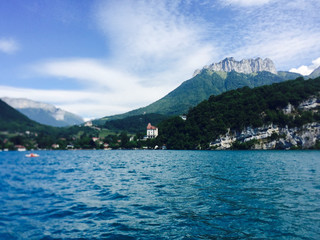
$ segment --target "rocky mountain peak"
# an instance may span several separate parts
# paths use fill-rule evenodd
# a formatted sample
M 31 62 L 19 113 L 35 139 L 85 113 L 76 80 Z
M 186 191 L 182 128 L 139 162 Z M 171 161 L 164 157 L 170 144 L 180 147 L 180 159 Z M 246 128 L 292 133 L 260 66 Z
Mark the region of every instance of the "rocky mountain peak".
M 229 57 L 217 63 L 213 63 L 210 65 L 205 66 L 203 69 L 199 70 L 199 69 L 194 72 L 194 76 L 198 74 L 203 70 L 219 71 L 228 72 L 234 71 L 247 74 L 262 71 L 267 71 L 272 73 L 277 74 L 277 72 L 274 64 L 273 61 L 268 58 L 262 59 L 263 58 L 249 59 L 244 59 L 240 61 L 235 60 L 233 57 Z

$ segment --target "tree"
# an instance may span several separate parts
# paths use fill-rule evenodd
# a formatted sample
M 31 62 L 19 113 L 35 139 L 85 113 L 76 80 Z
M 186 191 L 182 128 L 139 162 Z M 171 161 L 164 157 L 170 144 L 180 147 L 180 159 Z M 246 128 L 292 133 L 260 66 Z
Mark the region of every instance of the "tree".
M 121 147 L 126 148 L 128 148 L 129 139 L 128 135 L 126 131 L 125 131 L 121 132 L 121 133 L 119 137 L 121 141 Z

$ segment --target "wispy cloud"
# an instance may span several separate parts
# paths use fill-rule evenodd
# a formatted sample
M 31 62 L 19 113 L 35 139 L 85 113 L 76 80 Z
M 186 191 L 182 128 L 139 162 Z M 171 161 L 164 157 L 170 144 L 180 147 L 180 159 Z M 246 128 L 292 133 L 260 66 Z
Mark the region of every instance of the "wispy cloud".
M 68 79 L 73 79 L 80 83 L 87 88 L 92 89 L 99 89 L 107 92 L 112 91 L 125 89 L 126 87 L 133 88 L 138 80 L 133 76 L 117 70 L 108 66 L 107 63 L 102 60 L 93 59 L 85 58 L 74 58 L 72 59 L 57 59 L 45 61 L 44 63 L 40 63 L 33 66 L 34 71 L 44 75 L 55 77 L 60 77 Z M 123 86 L 124 82 L 127 86 Z
M 142 83 L 148 81 L 117 69 L 109 67 L 107 63 L 102 60 L 77 58 L 79 59 L 56 59 L 37 64 L 32 66 L 32 70 L 41 76 L 50 77 L 57 79 L 62 79 L 65 81 L 72 80 L 76 84 L 80 84 L 81 91 L 70 91 L 66 92 L 58 90 L 53 90 L 48 94 L 42 94 L 50 91 L 34 90 L 39 98 L 51 99 L 50 95 L 59 100 L 59 106 L 63 103 L 67 110 L 79 113 L 83 116 L 103 116 L 128 111 L 148 104 L 163 97 L 169 91 L 166 86 L 150 86 Z M 19 94 L 25 93 L 21 90 Z M 70 104 L 68 99 L 72 99 Z
M 17 42 L 14 39 L 10 38 L 0 38 L 0 51 L 1 51 L 7 54 L 11 54 L 14 53 L 19 50 L 19 46 Z
M 95 118 L 99 116 L 101 117 L 114 114 L 121 113 L 143 106 L 143 101 L 138 95 L 144 93 L 126 90 L 121 93 L 115 92 L 106 93 L 102 91 L 97 91 L 85 89 L 83 90 L 50 90 L 27 88 L 8 87 L 3 85 L 4 86 L 0 86 L 0 96 L 18 98 L 28 98 L 37 101 L 51 103 L 63 109 L 80 115 L 86 118 Z M 144 92 L 146 96 L 146 99 L 151 98 L 151 93 Z M 149 89 L 154 95 L 158 94 L 156 90 Z
M 232 11 L 230 24 L 224 27 L 225 30 L 222 36 L 225 41 L 223 46 L 226 54 L 240 58 L 255 57 L 255 56 L 266 57 L 273 59 L 278 67 L 283 70 L 289 69 L 293 64 L 297 64 L 303 62 L 311 62 L 312 59 L 319 57 L 320 47 L 317 40 L 320 39 L 320 32 L 317 27 L 320 23 L 320 20 L 318 12 L 320 8 L 320 2 L 313 0 L 295 0 L 291 1 L 280 0 L 276 1 L 271 1 L 261 6 L 242 8 L 231 7 L 229 11 Z
M 293 72 L 299 73 L 306 76 L 306 75 L 310 75 L 314 70 L 320 66 L 320 57 L 312 61 L 312 64 L 307 66 L 305 65 L 303 65 L 297 68 L 292 68 L 288 71 Z
M 229 5 L 227 4 L 231 5 L 235 5 L 247 7 L 250 6 L 254 6 L 263 5 L 268 3 L 274 0 L 225 0 L 220 2 L 222 2 L 222 4 Z
M 208 38 L 206 30 L 201 26 L 201 22 L 192 13 L 188 7 L 188 4 L 183 4 L 179 1 L 135 1 L 121 0 L 119 1 L 105 1 L 98 7 L 97 16 L 98 23 L 107 38 L 113 52 L 113 61 L 135 73 L 141 76 L 149 75 L 149 77 L 159 76 L 170 71 L 175 73 L 176 79 L 162 79 L 162 83 L 169 83 L 173 81 L 180 82 L 187 76 L 191 75 L 190 68 L 194 69 L 202 66 L 212 59 L 212 56 L 217 54 L 218 48 L 204 39 Z
M 83 116 L 87 117 L 88 113 L 100 117 L 111 114 L 119 113 L 145 106 L 159 99 L 179 85 L 185 80 L 191 77 L 194 70 L 210 62 L 213 56 L 217 56 L 218 48 L 208 42 L 206 32 L 198 18 L 193 16 L 187 4 L 181 4 L 177 1 L 132 1 L 123 0 L 119 1 L 107 1 L 101 2 L 97 5 L 95 18 L 106 39 L 106 42 L 113 53 L 104 59 L 77 58 L 63 59 L 53 59 L 33 65 L 33 71 L 42 76 L 68 80 L 68 79 L 81 85 L 83 92 L 88 92 L 90 100 L 85 98 L 86 94 L 79 101 L 79 105 L 75 102 L 63 104 L 66 109 L 77 113 L 81 112 Z M 68 92 L 69 97 L 82 95 L 77 92 Z M 58 96 L 61 91 L 53 91 L 52 96 Z
M 301 62 L 302 60 L 310 58 L 310 56 L 316 56 L 313 49 L 318 49 L 318 39 L 320 39 L 320 33 L 312 33 L 307 37 L 301 34 L 295 35 L 290 34 L 292 33 L 285 33 L 272 37 L 264 36 L 259 36 L 255 39 L 250 41 L 250 44 L 244 46 L 235 50 L 232 55 L 239 58 L 260 56 L 261 57 L 268 57 L 274 60 L 277 66 L 281 66 L 280 70 L 285 70 L 291 66 L 295 62 Z

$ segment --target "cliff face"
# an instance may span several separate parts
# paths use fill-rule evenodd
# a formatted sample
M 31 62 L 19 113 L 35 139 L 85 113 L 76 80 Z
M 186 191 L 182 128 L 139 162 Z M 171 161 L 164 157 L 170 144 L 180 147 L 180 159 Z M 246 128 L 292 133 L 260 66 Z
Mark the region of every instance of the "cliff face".
M 201 70 L 197 70 L 194 72 L 194 76 L 198 74 L 203 70 L 220 71 L 227 72 L 236 71 L 236 72 L 248 74 L 253 73 L 264 71 L 270 72 L 274 74 L 278 74 L 277 73 L 274 63 L 269 59 L 268 58 L 264 59 L 259 58 L 253 59 L 244 59 L 240 61 L 236 61 L 234 58 L 230 57 L 225 59 L 218 63 L 214 63 L 210 65 L 206 66 L 202 69 Z
M 244 143 L 254 140 L 254 143 L 251 149 L 290 149 L 296 147 L 307 149 L 315 145 L 320 139 L 320 123 L 311 123 L 302 126 L 301 128 L 295 128 L 281 127 L 272 124 L 270 125 L 252 129 L 254 128 L 247 127 L 243 131 L 239 132 L 228 133 L 210 144 L 210 147 L 219 150 L 230 149 L 236 141 Z
M 237 142 L 242 143 L 247 143 L 252 140 L 251 149 L 285 149 L 298 148 L 307 149 L 313 147 L 320 139 L 320 123 L 314 122 L 303 125 L 302 127 L 288 128 L 288 126 L 282 127 L 273 124 L 267 125 L 257 128 L 246 127 L 245 129 L 240 132 L 235 131 L 233 132 L 230 131 L 226 134 L 221 136 L 213 142 L 210 143 L 210 147 L 219 150 L 232 148 L 233 144 Z M 301 111 L 319 111 L 320 103 L 320 98 L 313 97 L 301 103 L 297 108 Z M 292 114 L 297 110 L 293 105 L 290 104 L 285 108 L 281 110 L 286 114 Z

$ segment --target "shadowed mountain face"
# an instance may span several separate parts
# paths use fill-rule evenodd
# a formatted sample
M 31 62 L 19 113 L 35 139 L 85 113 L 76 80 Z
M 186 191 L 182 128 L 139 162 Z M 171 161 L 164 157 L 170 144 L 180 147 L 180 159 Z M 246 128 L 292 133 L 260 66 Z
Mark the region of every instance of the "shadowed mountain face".
M 122 114 L 103 118 L 95 122 L 102 124 L 102 123 L 109 120 L 121 119 L 126 117 L 144 114 L 155 113 L 165 115 L 177 115 L 186 113 L 190 108 L 195 106 L 202 101 L 209 98 L 212 95 L 218 95 L 224 92 L 246 86 L 251 88 L 264 85 L 281 82 L 286 80 L 293 79 L 302 76 L 299 74 L 282 71 L 277 72 L 273 62 L 269 59 L 262 60 L 261 58 L 253 59 L 245 59 L 240 61 L 236 61 L 232 58 L 227 58 L 219 63 L 214 63 L 200 70 L 196 70 L 194 77 L 184 82 L 177 88 L 161 99 L 145 107 L 141 108 Z
M 6 98 L 2 98 L 3 101 L 25 115 L 29 118 L 39 123 L 52 126 L 59 127 L 69 126 L 83 123 L 84 121 L 82 118 L 76 115 L 58 108 L 52 105 L 44 103 L 32 101 L 33 100 L 18 98 L 10 98 L 4 97 Z

